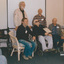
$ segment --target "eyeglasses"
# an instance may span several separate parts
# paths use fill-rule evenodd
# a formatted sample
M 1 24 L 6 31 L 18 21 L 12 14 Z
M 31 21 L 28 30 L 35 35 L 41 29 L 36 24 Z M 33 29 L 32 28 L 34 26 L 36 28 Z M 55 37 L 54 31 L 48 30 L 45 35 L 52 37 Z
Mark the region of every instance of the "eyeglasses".
M 40 21 L 35 21 L 35 23 L 39 22 Z

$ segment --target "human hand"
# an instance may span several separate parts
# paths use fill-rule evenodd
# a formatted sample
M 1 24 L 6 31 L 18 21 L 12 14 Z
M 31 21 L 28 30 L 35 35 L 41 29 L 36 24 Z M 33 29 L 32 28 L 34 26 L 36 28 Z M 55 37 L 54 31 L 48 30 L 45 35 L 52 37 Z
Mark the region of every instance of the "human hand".
M 45 36 L 49 35 L 47 34 L 49 33 L 45 33 Z
M 33 40 L 37 39 L 35 38 L 37 37 L 33 36 Z
M 48 36 L 52 36 L 52 34 L 48 34 Z

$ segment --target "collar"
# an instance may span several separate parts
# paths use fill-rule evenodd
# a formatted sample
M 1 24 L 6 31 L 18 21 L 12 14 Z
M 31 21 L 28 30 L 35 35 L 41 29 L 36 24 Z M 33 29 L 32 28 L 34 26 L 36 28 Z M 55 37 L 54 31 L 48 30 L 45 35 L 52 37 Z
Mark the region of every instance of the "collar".
M 52 25 L 53 26 L 54 26 L 53 22 Z M 57 27 L 57 24 L 56 25 Z
M 42 17 L 42 15 L 40 16 L 38 15 L 40 14 L 37 14 L 39 17 Z
M 25 11 L 20 9 L 21 12 L 23 12 Z

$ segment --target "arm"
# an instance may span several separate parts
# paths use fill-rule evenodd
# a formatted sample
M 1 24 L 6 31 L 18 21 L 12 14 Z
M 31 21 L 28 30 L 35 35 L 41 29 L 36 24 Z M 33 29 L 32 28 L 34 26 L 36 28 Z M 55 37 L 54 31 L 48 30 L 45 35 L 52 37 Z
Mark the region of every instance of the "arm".
M 14 15 L 14 23 L 16 27 L 15 30 L 17 30 L 18 26 L 18 14 L 17 10 L 15 10 Z
M 27 28 L 30 35 L 35 36 L 33 32 L 33 30 L 32 32 L 28 26 Z
M 46 18 L 44 16 L 44 27 L 47 27 Z
M 62 36 L 62 32 L 60 24 L 59 27 L 60 36 Z
M 36 38 L 33 32 L 33 30 L 32 32 L 28 26 L 28 30 L 29 34 L 31 34 L 33 38 L 32 37 L 33 41 L 36 39 Z
M 50 25 L 48 27 L 51 31 L 51 25 Z
M 20 31 L 18 30 L 20 30 L 19 26 L 16 32 L 16 36 L 18 40 L 19 38 Z
M 28 19 L 27 13 L 25 11 L 25 17 Z
M 34 21 L 36 18 L 36 17 L 35 15 L 32 21 L 32 25 L 34 25 Z
M 21 27 L 18 27 L 16 34 L 17 39 L 21 39 L 23 35 L 23 31 Z
M 42 32 L 39 31 L 38 28 L 34 27 L 33 30 L 33 34 L 34 32 L 35 36 L 41 35 L 45 35 L 45 32 L 42 27 Z

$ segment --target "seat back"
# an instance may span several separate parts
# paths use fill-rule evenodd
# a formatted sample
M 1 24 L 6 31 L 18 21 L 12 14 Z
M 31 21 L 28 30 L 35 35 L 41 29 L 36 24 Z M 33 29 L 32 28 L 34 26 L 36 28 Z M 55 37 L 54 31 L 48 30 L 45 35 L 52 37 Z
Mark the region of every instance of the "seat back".
M 12 42 L 12 46 L 15 47 L 19 47 L 19 43 L 16 37 L 15 36 L 13 31 L 10 31 L 9 34 L 10 38 Z

